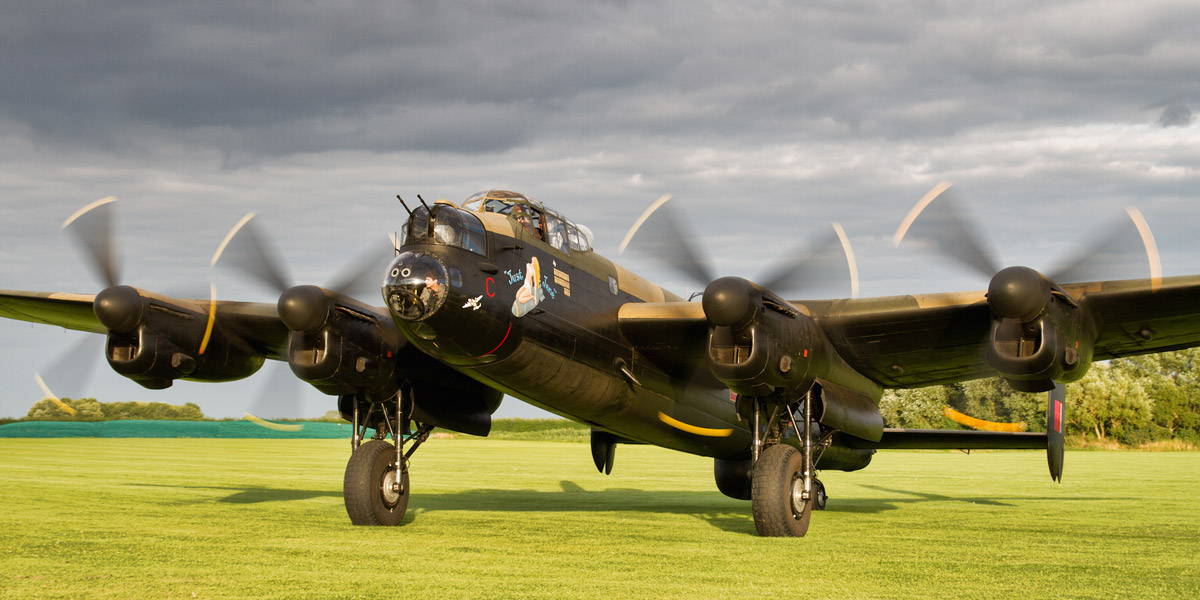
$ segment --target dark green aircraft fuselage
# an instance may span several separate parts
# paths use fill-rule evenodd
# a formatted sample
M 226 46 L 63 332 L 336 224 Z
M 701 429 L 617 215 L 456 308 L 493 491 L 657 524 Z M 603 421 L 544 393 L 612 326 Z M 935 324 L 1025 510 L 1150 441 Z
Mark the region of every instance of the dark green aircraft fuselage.
M 469 212 L 441 202 L 428 211 L 419 207 L 405 228 L 405 238 L 382 289 L 394 320 L 412 344 L 467 376 L 534 405 L 634 441 L 653 444 L 695 454 L 723 458 L 745 457 L 752 440 L 747 424 L 740 421 L 728 390 L 707 373 L 700 355 L 694 377 L 686 381 L 670 376 L 656 365 L 642 359 L 620 329 L 618 310 L 627 303 L 679 299 L 596 254 L 582 238 L 572 246 L 557 238 L 547 241 L 549 227 L 527 230 L 510 217 L 494 212 Z M 437 226 L 467 221 L 457 232 Z M 546 225 L 556 216 L 548 213 L 539 216 Z M 482 231 L 471 218 L 484 221 Z

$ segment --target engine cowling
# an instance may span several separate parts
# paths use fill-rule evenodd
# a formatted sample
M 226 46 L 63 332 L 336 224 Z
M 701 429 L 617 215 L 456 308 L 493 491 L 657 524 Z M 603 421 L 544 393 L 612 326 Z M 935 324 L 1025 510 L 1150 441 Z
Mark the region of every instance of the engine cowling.
M 1056 382 L 1065 383 L 1078 380 L 1086 374 L 1093 356 L 1096 328 L 1089 315 L 1065 290 L 1036 271 L 1026 267 L 1009 267 L 997 273 L 990 283 L 987 296 L 993 319 L 986 356 L 987 363 L 999 372 L 1014 389 L 1025 392 L 1042 392 L 1052 390 Z
M 326 394 L 338 395 L 370 393 L 389 398 L 400 387 L 395 371 L 397 355 L 408 343 L 395 327 L 383 327 L 381 323 L 391 324 L 390 319 L 382 319 L 368 306 L 352 298 L 311 285 L 289 288 L 280 297 L 277 307 L 281 320 L 289 330 L 287 356 L 289 365 L 296 376 Z
M 843 360 L 816 324 L 792 304 L 759 286 L 742 278 L 728 277 L 713 281 L 706 289 L 702 305 L 711 327 L 706 361 L 713 375 L 736 394 L 770 402 L 791 403 L 810 390 L 815 393 L 814 418 L 820 423 L 865 439 L 878 440 L 882 434 L 884 423 L 877 404 L 883 389 L 858 373 Z
M 411 345 L 389 318 L 379 314 L 373 308 L 352 298 L 314 286 L 296 286 L 285 291 L 280 297 L 277 308 L 281 319 L 289 330 L 287 359 L 294 374 L 323 393 L 340 397 L 338 408 L 347 420 L 351 420 L 356 401 L 361 415 L 366 413 L 370 401 L 383 401 L 399 394 L 405 401 L 401 408 L 407 415 L 423 423 L 474 435 L 488 435 L 492 416 L 500 404 L 503 394 L 452 370 Z
M 816 380 L 812 370 L 814 333 L 811 321 L 788 303 L 766 290 L 742 278 L 726 277 L 715 280 L 707 286 L 703 296 L 702 306 L 711 326 L 707 355 L 708 366 L 715 377 L 739 395 L 766 397 L 776 393 L 805 388 Z
M 154 295 L 129 286 L 114 286 L 101 291 L 94 300 L 93 309 L 99 321 L 109 330 L 106 346 L 106 358 L 114 371 L 150 389 L 166 389 L 177 379 L 215 382 L 241 379 L 256 373 L 266 359 L 239 339 L 216 327 L 209 329 L 209 310 L 194 304 Z

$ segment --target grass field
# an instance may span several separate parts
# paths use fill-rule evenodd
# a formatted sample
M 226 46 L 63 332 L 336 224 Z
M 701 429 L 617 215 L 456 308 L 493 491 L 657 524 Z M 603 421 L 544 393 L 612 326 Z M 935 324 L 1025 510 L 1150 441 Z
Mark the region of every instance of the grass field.
M 350 447 L 346 441 L 304 440 L 0 439 L 0 597 L 224 598 L 400 598 L 571 598 L 777 598 L 1197 598 L 1200 590 L 1200 452 L 1069 452 L 1062 486 L 1049 481 L 1042 453 L 882 452 L 865 472 L 823 474 L 831 496 L 829 510 L 815 515 L 807 539 L 756 538 L 747 503 L 721 497 L 711 482 L 711 461 L 650 447 L 621 446 L 612 476 L 596 474 L 586 444 L 463 439 L 432 439 L 415 457 L 410 514 L 400 528 L 351 527 L 342 507 L 341 478 Z

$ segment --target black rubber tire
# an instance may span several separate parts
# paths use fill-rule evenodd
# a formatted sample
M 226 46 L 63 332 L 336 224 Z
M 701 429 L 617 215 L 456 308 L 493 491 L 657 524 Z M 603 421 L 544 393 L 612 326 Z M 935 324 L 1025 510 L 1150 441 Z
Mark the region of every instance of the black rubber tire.
M 761 537 L 802 537 L 807 531 L 812 511 L 812 498 L 798 510 L 794 505 L 793 496 L 797 497 L 803 485 L 803 456 L 795 447 L 784 444 L 777 444 L 763 449 L 754 467 L 752 486 L 752 509 L 756 530 Z
M 394 526 L 400 524 L 406 512 L 411 488 L 407 471 L 402 474 L 400 494 L 385 494 L 384 484 L 395 471 L 396 450 L 394 445 L 382 440 L 370 440 L 360 445 L 348 462 L 345 473 L 343 492 L 346 509 L 352 523 L 356 525 Z
M 814 493 L 812 503 L 812 509 L 820 511 L 825 510 L 828 497 L 827 496 L 824 484 L 818 479 L 814 479 L 813 486 Z

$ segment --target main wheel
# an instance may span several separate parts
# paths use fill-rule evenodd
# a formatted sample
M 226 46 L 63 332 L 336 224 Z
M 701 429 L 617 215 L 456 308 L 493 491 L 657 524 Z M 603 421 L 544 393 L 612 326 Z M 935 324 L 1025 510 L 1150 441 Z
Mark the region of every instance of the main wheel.
M 409 480 L 407 469 L 401 474 L 399 490 L 395 489 L 397 478 L 396 449 L 394 445 L 382 440 L 371 440 L 362 444 L 352 455 L 346 467 L 343 492 L 346 509 L 352 523 L 356 525 L 398 525 L 405 515 L 410 492 Z
M 812 499 L 803 500 L 804 477 L 804 466 L 803 455 L 794 447 L 784 444 L 776 444 L 763 450 L 754 466 L 752 482 L 752 510 L 756 529 L 759 535 L 773 537 L 797 537 L 804 536 L 808 528 L 812 510 Z

